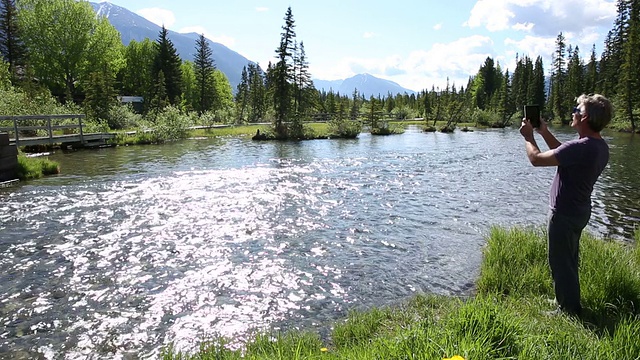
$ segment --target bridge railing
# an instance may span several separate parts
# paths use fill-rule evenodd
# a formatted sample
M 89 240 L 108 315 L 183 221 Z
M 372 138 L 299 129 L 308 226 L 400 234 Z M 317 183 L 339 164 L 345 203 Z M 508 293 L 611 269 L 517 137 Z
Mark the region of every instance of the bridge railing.
M 0 116 L 0 132 L 7 132 L 11 141 L 15 142 L 16 146 L 20 146 L 20 140 L 37 139 L 49 139 L 49 143 L 54 143 L 54 137 L 71 134 L 79 137 L 80 142 L 84 142 L 83 128 L 86 124 L 83 124 L 84 114 L 67 114 L 63 115 L 33 115 L 11 116 Z

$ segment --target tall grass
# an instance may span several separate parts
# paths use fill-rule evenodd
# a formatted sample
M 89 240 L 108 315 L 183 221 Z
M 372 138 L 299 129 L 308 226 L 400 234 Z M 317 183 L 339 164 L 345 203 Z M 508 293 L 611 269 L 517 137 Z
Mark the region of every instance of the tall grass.
M 22 154 L 18 154 L 18 160 L 17 175 L 20 180 L 36 179 L 48 175 L 58 174 L 60 171 L 59 164 L 55 162 L 51 161 L 47 158 L 39 158 L 41 157 L 31 158 Z
M 330 339 L 323 342 L 317 334 L 292 332 L 278 335 L 259 335 L 247 344 L 245 350 L 230 350 L 221 339 L 192 354 L 176 353 L 170 349 L 164 354 L 165 359 L 425 359 L 441 359 L 458 355 L 468 359 L 640 359 L 640 251 L 636 246 L 598 239 L 586 234 L 581 241 L 581 283 L 583 290 L 582 300 L 586 315 L 580 319 L 564 315 L 548 316 L 545 311 L 553 309 L 547 301 L 553 294 L 546 256 L 546 235 L 543 229 L 505 229 L 495 227 L 488 237 L 476 293 L 469 297 L 449 297 L 421 294 L 396 307 L 375 308 L 365 312 L 352 312 L 346 320 L 336 323 Z M 635 234 L 635 242 L 640 241 L 640 231 Z

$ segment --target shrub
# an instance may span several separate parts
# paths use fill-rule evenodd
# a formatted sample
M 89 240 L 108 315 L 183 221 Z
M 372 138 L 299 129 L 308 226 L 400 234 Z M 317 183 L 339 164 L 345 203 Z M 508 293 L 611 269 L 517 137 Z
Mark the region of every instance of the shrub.
M 153 132 L 156 142 L 160 143 L 166 141 L 186 138 L 188 134 L 188 129 L 193 123 L 193 119 L 189 116 L 181 113 L 177 107 L 169 106 L 157 115 L 155 123 L 153 127 Z
M 140 126 L 142 122 L 142 116 L 134 111 L 132 104 L 123 105 L 117 104 L 110 107 L 109 109 L 107 122 L 110 129 L 118 130 L 119 129 L 135 128 Z
M 471 120 L 473 123 L 485 126 L 489 126 L 492 124 L 501 122 L 500 115 L 492 111 L 486 110 L 482 110 L 477 108 L 473 110 L 471 116 Z
M 344 119 L 345 120 L 332 119 L 329 123 L 329 129 L 330 137 L 335 138 L 355 138 L 359 135 L 362 130 L 362 123 L 359 121 L 355 121 Z
M 58 164 L 46 158 L 30 158 L 22 154 L 19 154 L 18 159 L 17 175 L 20 180 L 36 179 L 48 175 L 58 174 L 60 171 Z

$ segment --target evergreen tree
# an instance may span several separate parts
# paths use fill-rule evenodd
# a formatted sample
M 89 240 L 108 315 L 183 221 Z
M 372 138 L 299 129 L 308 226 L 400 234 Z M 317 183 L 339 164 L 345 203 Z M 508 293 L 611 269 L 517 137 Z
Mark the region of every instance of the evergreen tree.
M 360 103 L 357 89 L 354 89 L 354 91 L 352 95 L 351 107 L 350 109 L 349 118 L 353 121 L 357 120 L 359 116 L 360 108 Z
M 506 125 L 513 114 L 513 107 L 511 103 L 511 89 L 510 78 L 508 70 L 507 70 L 503 78 L 503 82 L 498 92 L 498 104 L 497 111 L 500 116 L 502 125 Z
M 246 66 L 244 66 L 241 75 L 241 80 L 237 87 L 235 99 L 237 111 L 238 118 L 237 119 L 239 123 L 244 122 L 245 120 L 245 115 L 249 98 L 249 79 Z M 249 66 L 251 65 L 249 62 Z
M 293 77 L 293 69 L 292 58 L 294 53 L 295 25 L 291 8 L 289 7 L 285 15 L 285 24 L 282 29 L 280 44 L 276 51 L 278 61 L 273 69 L 273 95 L 275 114 L 275 126 L 276 134 L 280 137 L 286 137 L 286 128 L 284 122 L 289 120 L 291 107 L 291 90 L 290 81 Z
M 605 82 L 604 87 L 610 97 L 614 96 L 619 88 L 620 76 L 620 72 L 624 59 L 624 45 L 628 42 L 631 7 L 635 0 L 618 0 L 617 5 L 617 16 L 612 30 L 610 34 L 611 38 L 608 41 L 607 57 L 606 62 L 606 69 L 603 70 Z
M 587 63 L 585 78 L 585 85 L 584 83 L 585 92 L 590 93 L 596 93 L 596 84 L 598 81 L 598 62 L 596 56 L 595 47 L 595 43 L 592 48 L 590 59 L 588 65 Z
M 84 103 L 85 108 L 88 115 L 103 124 L 107 124 L 110 129 L 119 129 L 122 124 L 115 122 L 110 122 L 111 118 L 109 114 L 111 107 L 117 103 L 116 92 L 114 86 L 114 77 L 107 71 L 97 71 L 90 74 L 86 87 L 86 97 Z
M 215 85 L 211 83 L 215 66 L 213 58 L 213 53 L 206 38 L 201 34 L 196 42 L 196 53 L 194 57 L 194 68 L 196 80 L 196 89 L 198 96 L 195 106 L 195 108 L 200 116 L 205 111 L 211 110 L 213 106 L 215 98 Z
M 636 0 L 634 1 L 629 1 L 629 10 L 626 27 L 628 31 L 626 41 L 623 46 L 622 57 L 622 63 L 620 69 L 619 84 L 617 93 L 619 94 L 622 106 L 621 107 L 622 116 L 625 120 L 630 122 L 633 132 L 636 128 L 636 123 L 634 115 L 634 108 L 637 108 L 640 101 L 640 51 L 638 50 L 640 46 L 640 1 Z
M 309 97 L 309 90 L 313 88 L 313 83 L 311 79 L 311 75 L 309 72 L 309 65 L 304 47 L 304 43 L 300 41 L 300 45 L 297 50 L 295 58 L 295 79 L 296 77 L 294 107 L 296 115 L 304 115 L 310 106 Z
M 570 49 L 570 55 L 567 67 L 566 94 L 564 100 L 566 101 L 565 108 L 572 108 L 576 97 L 585 92 L 584 87 L 584 64 L 579 55 L 579 47 L 577 46 L 572 50 Z
M 182 62 L 172 42 L 168 37 L 168 30 L 163 26 L 155 43 L 156 54 L 153 65 L 153 74 L 156 84 L 160 83 L 159 75 L 162 71 L 164 78 L 164 85 L 167 98 L 170 104 L 175 105 L 180 103 L 182 92 L 182 82 L 181 66 Z
M 250 105 L 249 110 L 249 121 L 256 122 L 264 118 L 266 113 L 265 102 L 265 95 L 266 93 L 263 74 L 258 64 L 254 65 L 250 63 L 248 72 L 249 80 L 249 101 Z
M 27 49 L 22 40 L 17 15 L 17 10 L 15 4 L 15 0 L 0 0 L 0 53 L 3 59 L 8 63 L 10 72 L 14 81 L 17 80 L 17 72 L 20 67 L 26 64 Z
M 558 119 L 562 122 L 566 124 L 568 116 L 568 110 L 565 99 L 566 95 L 565 82 L 566 84 L 566 60 L 565 55 L 566 47 L 564 35 L 561 32 L 556 39 L 556 47 L 553 58 L 553 68 L 551 76 L 551 105 L 554 118 Z
M 157 79 L 154 85 L 154 95 L 151 101 L 151 110 L 154 116 L 153 119 L 157 119 L 157 115 L 166 108 L 169 104 L 169 100 L 167 95 L 165 81 L 164 73 L 161 69 L 157 75 Z
M 536 59 L 532 77 L 533 88 L 531 96 L 532 96 L 531 104 L 539 104 L 541 111 L 541 115 L 544 111 L 546 106 L 546 88 L 544 70 L 543 61 L 541 56 L 538 56 Z

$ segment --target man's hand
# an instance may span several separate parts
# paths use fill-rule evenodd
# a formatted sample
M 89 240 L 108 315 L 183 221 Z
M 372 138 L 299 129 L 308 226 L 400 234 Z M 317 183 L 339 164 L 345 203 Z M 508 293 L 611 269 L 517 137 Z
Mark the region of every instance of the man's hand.
M 521 126 L 519 130 L 522 136 L 527 140 L 533 139 L 533 128 L 530 123 L 530 121 L 523 117 L 522 121 Z M 546 125 L 545 123 L 545 127 L 546 129 Z
M 542 135 L 546 132 L 548 131 L 548 127 L 546 121 L 542 118 L 540 118 L 540 127 L 536 129 L 537 132 Z

